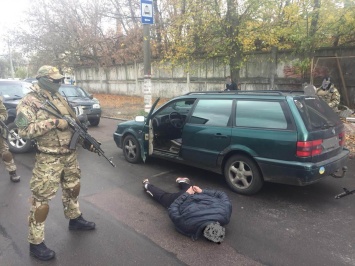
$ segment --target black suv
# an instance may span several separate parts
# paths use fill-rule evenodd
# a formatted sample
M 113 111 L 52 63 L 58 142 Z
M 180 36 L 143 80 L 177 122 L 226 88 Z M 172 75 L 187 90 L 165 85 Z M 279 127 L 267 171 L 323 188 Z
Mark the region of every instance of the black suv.
M 74 109 L 78 117 L 82 116 L 82 115 L 86 116 L 91 126 L 96 126 L 99 124 L 102 110 L 98 99 L 94 98 L 93 95 L 89 94 L 82 88 L 78 86 L 72 85 L 62 84 L 60 88 L 59 87 L 59 92 L 65 97 L 66 97 L 68 101 Z
M 27 152 L 32 147 L 33 143 L 32 141 L 23 139 L 19 137 L 17 127 L 14 121 L 16 117 L 16 109 L 17 105 L 24 95 L 30 91 L 31 84 L 26 82 L 14 80 L 0 80 L 0 95 L 6 108 L 8 113 L 8 117 L 5 123 L 13 134 L 8 134 L 8 138 L 7 140 L 9 145 L 9 149 L 13 152 L 18 153 Z
M 316 96 L 305 96 L 303 92 L 261 91 L 230 91 L 228 92 L 198 92 L 176 97 L 154 111 L 155 104 L 147 117 L 136 117 L 136 121 L 129 121 L 118 124 L 113 136 L 117 146 L 122 149 L 126 160 L 131 163 L 137 163 L 149 157 L 157 157 L 209 170 L 223 175 L 231 189 L 242 194 L 254 194 L 262 188 L 264 181 L 298 185 L 308 185 L 330 175 L 342 177 L 346 170 L 345 166 L 350 151 L 344 147 L 345 139 L 344 126 L 336 113 L 323 101 Z

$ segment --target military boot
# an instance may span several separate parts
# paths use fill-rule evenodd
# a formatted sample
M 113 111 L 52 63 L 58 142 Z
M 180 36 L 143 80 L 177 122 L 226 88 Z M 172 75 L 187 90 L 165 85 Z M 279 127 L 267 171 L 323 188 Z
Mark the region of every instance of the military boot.
M 55 252 L 52 250 L 46 247 L 46 246 L 43 241 L 42 243 L 35 245 L 37 244 L 34 244 L 30 243 L 30 254 L 40 260 L 45 261 L 53 259 L 55 256 Z
M 86 221 L 82 216 L 81 214 L 78 218 L 74 219 L 70 219 L 69 224 L 69 230 L 91 230 L 95 229 L 95 223 L 93 222 Z
M 10 174 L 10 178 L 12 182 L 19 182 L 20 180 L 20 175 L 19 177 L 16 173 L 16 171 L 10 171 L 9 174 Z

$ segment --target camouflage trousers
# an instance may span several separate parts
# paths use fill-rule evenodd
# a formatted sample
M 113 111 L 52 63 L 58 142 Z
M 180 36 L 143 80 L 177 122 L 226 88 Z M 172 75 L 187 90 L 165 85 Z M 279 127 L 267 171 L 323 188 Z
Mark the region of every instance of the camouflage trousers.
M 38 244 L 44 241 L 45 220 L 49 210 L 49 202 L 55 195 L 60 185 L 62 189 L 62 201 L 64 210 L 64 214 L 67 219 L 75 219 L 81 215 L 79 208 L 78 198 L 80 190 L 80 174 L 81 172 L 78 164 L 76 152 L 65 155 L 52 155 L 41 153 L 37 154 L 32 177 L 30 181 L 30 188 L 32 192 L 32 204 L 29 217 L 29 228 L 28 241 L 33 244 Z
M 2 159 L 5 165 L 5 167 L 8 172 L 15 171 L 16 171 L 16 166 L 12 157 L 12 155 L 10 156 L 8 155 L 10 154 L 7 142 L 0 136 L 0 153 L 2 157 Z M 11 159 L 9 161 L 5 159 L 6 157 L 11 157 Z M 7 155 L 7 156 L 5 155 L 6 153 Z

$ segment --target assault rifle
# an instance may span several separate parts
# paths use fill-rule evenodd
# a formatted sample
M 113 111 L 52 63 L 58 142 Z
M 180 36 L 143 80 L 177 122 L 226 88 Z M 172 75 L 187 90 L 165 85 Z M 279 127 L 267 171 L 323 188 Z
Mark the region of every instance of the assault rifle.
M 2 127 L 3 130 L 4 128 L 5 132 L 9 132 L 5 135 L 1 134 L 3 137 L 7 138 L 8 134 L 10 134 L 13 138 L 17 139 L 17 137 L 14 133 L 13 131 L 10 131 L 6 124 L 2 121 L 0 119 L 0 127 Z M 0 129 L 0 134 L 2 130 L 1 129 L 1 128 Z
M 339 199 L 341 198 L 355 193 L 355 189 L 350 191 L 348 189 L 344 188 L 342 189 L 345 191 L 335 196 L 335 199 Z
M 74 133 L 71 140 L 69 145 L 69 149 L 74 150 L 75 150 L 77 144 L 80 138 L 82 139 L 84 143 L 86 142 L 90 144 L 94 148 L 96 153 L 98 153 L 99 156 L 103 156 L 113 167 L 116 167 L 114 163 L 112 162 L 112 158 L 107 158 L 104 153 L 100 146 L 101 144 L 87 132 L 87 129 L 83 125 L 76 122 L 72 117 L 62 116 L 57 108 L 49 101 L 47 99 L 43 106 L 39 108 L 58 118 L 66 120 L 69 126 L 74 132 Z M 54 112 L 44 107 L 47 104 L 57 112 L 57 113 Z

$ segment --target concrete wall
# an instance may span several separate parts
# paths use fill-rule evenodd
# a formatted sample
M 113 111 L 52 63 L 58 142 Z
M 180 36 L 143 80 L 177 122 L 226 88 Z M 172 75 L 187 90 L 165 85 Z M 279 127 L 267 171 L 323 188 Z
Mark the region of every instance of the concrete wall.
M 249 55 L 247 61 L 241 70 L 239 82 L 243 90 L 268 90 L 272 89 L 287 90 L 291 89 L 296 90 L 301 89 L 304 82 L 312 82 L 318 88 L 324 76 L 330 74 L 332 81 L 344 96 L 345 93 L 350 102 L 350 106 L 354 106 L 355 100 L 355 47 L 351 48 L 335 49 L 330 48 L 317 51 L 313 63 L 313 72 L 316 76 L 312 81 L 309 72 L 302 76 L 296 69 L 298 59 L 290 52 L 282 52 L 274 50 L 270 52 L 257 52 Z M 200 91 L 223 90 L 225 78 L 230 72 L 229 66 L 224 64 L 220 58 L 196 61 L 187 72 L 184 65 L 172 66 L 167 63 L 163 65 L 152 61 L 152 91 L 153 97 L 159 97 L 170 98 L 193 91 Z M 76 83 L 93 93 L 119 94 L 128 95 L 143 96 L 143 61 L 130 64 L 113 66 L 109 68 L 79 67 L 75 68 Z M 344 87 L 340 72 L 340 68 L 344 79 L 346 90 L 344 93 Z M 338 61 L 334 58 L 334 54 L 340 57 Z

